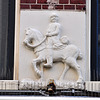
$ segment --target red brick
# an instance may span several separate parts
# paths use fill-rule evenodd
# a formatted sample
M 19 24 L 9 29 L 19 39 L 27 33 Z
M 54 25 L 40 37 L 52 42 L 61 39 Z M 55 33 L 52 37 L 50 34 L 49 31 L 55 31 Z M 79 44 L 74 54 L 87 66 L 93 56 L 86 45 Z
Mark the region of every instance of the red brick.
M 21 3 L 26 3 L 26 0 L 20 0 Z
M 64 5 L 64 9 L 75 9 L 75 5 Z
M 59 0 L 59 3 L 62 4 L 68 4 L 68 1 L 70 0 Z
M 21 0 L 21 3 L 36 3 L 36 0 Z
M 20 8 L 23 9 L 30 9 L 30 6 L 28 5 L 20 5 Z
M 86 5 L 76 5 L 76 9 L 81 10 L 86 10 Z
M 73 4 L 86 4 L 86 0 L 70 0 L 70 3 Z
M 31 5 L 31 9 L 41 9 L 41 5 Z
M 55 9 L 63 9 L 63 5 L 55 5 Z
M 48 5 L 44 5 L 43 4 L 42 9 L 48 9 Z
M 47 0 L 37 0 L 37 3 L 42 3 L 46 4 L 47 2 Z

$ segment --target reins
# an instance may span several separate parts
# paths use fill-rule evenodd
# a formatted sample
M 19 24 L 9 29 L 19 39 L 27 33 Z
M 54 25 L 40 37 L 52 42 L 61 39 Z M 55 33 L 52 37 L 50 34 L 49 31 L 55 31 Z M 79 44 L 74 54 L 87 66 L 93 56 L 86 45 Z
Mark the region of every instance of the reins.
M 47 37 L 45 36 L 43 40 L 38 44 L 34 45 L 32 45 L 28 43 L 27 44 L 29 47 L 34 48 L 40 45 L 45 41 Z

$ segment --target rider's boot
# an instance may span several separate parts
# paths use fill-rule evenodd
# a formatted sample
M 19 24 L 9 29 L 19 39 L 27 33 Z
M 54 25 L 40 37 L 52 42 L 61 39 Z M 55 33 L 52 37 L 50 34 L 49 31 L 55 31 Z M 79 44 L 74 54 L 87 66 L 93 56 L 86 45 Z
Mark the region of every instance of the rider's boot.
M 47 59 L 47 63 L 43 65 L 46 67 L 52 67 L 53 60 L 52 57 L 48 57 Z

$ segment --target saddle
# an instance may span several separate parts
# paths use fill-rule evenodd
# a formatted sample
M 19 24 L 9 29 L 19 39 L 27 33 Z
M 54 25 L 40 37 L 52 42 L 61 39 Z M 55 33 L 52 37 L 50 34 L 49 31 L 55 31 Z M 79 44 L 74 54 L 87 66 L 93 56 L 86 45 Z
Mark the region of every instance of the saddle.
M 53 45 L 53 49 L 56 50 L 54 49 L 58 50 L 63 49 L 68 45 L 69 45 L 69 40 L 67 36 L 62 36 L 60 39 L 60 43 L 57 43 Z
M 54 50 L 59 50 L 63 49 L 68 45 L 65 45 L 61 43 L 62 44 L 56 43 L 58 44 L 54 44 L 53 47 Z

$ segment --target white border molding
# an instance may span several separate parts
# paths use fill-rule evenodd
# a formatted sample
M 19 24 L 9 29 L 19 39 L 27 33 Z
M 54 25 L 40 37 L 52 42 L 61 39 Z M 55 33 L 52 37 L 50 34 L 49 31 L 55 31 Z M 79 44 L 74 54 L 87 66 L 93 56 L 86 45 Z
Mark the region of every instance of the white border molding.
M 13 78 L 14 80 L 18 80 L 18 78 L 19 72 L 18 74 L 19 70 L 19 40 L 20 26 L 20 0 L 16 0 L 16 3 L 15 8 L 16 6 L 15 11 L 15 41 L 14 54 L 14 73 Z
M 86 46 L 87 47 L 89 47 L 89 51 L 88 49 L 86 55 L 87 55 L 86 60 L 86 64 L 87 66 L 85 67 L 89 68 L 85 70 L 88 70 L 89 74 L 88 72 L 89 75 L 88 80 L 85 81 L 90 81 L 91 75 L 90 77 L 91 72 L 90 74 L 91 66 L 90 61 L 91 47 L 91 0 L 86 0 L 86 37 L 87 37 L 86 41 L 87 39 Z M 88 48 L 86 48 L 86 49 L 87 49 Z

